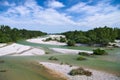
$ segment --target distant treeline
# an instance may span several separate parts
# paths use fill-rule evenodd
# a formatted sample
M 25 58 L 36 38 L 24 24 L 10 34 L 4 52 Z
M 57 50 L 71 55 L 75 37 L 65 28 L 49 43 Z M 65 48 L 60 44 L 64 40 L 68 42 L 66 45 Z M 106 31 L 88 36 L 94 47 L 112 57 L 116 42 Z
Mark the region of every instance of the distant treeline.
M 115 39 L 120 39 L 120 29 L 118 28 L 111 28 L 106 26 L 104 27 L 102 29 L 102 27 L 91 29 L 93 30 L 84 31 L 80 31 L 74 30 L 76 31 L 69 31 L 61 34 L 65 35 L 68 40 L 71 40 L 76 42 L 77 43 L 81 43 L 93 45 L 93 44 L 97 44 L 106 45 L 110 42 L 114 42 Z
M 18 40 L 22 39 L 26 39 L 39 36 L 45 35 L 47 34 L 40 31 L 34 31 L 22 29 L 13 28 L 12 30 L 9 26 L 1 25 L 0 26 L 0 43 L 14 42 L 16 42 Z

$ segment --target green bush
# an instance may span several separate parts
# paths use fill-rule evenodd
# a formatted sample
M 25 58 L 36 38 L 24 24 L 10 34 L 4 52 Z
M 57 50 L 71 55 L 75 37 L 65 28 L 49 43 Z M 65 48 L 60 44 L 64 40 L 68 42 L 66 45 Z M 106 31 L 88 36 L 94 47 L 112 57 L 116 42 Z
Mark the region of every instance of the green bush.
M 82 60 L 86 60 L 86 58 L 80 56 L 76 58 L 78 59 L 77 60 L 81 61 Z
M 84 56 L 90 56 L 91 54 L 84 52 L 80 52 L 77 54 Z
M 6 72 L 8 70 L 0 70 L 0 72 Z
M 93 73 L 87 70 L 84 70 L 84 69 L 80 67 L 81 68 L 73 69 L 67 74 L 74 76 L 77 75 L 82 75 L 91 76 L 92 74 Z
M 45 52 L 45 54 L 51 54 L 49 52 Z
M 60 42 L 66 42 L 66 38 L 60 37 Z
M 0 63 L 4 63 L 5 61 L 4 60 L 0 60 Z
M 98 55 L 107 55 L 108 53 L 104 50 L 98 48 L 98 49 L 93 50 L 93 54 Z
M 75 46 L 75 41 L 73 40 L 68 40 L 67 45 L 70 46 Z
M 45 41 L 49 41 L 53 39 L 49 37 L 48 39 L 47 37 Z
M 56 57 L 52 56 L 48 59 L 50 60 L 54 60 L 57 61 L 58 59 Z

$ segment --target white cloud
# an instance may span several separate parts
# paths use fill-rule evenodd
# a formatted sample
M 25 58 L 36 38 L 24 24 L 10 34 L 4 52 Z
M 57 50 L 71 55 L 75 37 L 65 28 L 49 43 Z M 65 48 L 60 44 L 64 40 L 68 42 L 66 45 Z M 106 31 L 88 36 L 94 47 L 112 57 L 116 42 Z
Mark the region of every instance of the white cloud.
M 66 6 L 64 4 L 56 0 L 49 0 L 47 4 L 48 4 L 48 7 L 55 8 L 60 8 Z
M 66 27 L 71 26 L 75 24 L 75 22 L 70 19 L 70 15 L 69 17 L 66 13 L 60 13 L 56 10 L 53 8 L 44 8 L 40 6 L 33 0 L 27 0 L 23 5 L 19 5 L 14 7 L 10 7 L 6 12 L 2 13 L 2 15 L 0 15 L 0 19 L 2 19 L 2 22 L 1 20 L 0 24 L 5 24 L 13 26 L 23 26 L 20 28 L 25 28 L 27 27 L 29 29 L 27 26 L 29 26 L 31 30 L 32 29 L 43 29 L 45 32 L 47 28 L 51 28 L 52 33 L 53 32 L 52 30 L 56 29 L 56 30 L 60 28 L 61 28 L 63 31 L 65 27 L 68 28 Z M 44 27 L 46 28 L 43 28 Z
M 78 16 L 79 14 L 81 15 L 77 17 L 85 16 L 83 17 L 78 19 L 76 23 L 78 26 L 84 26 L 88 29 L 95 28 L 93 27 L 106 26 L 104 25 L 111 27 L 120 27 L 120 12 L 118 4 L 117 6 L 114 6 L 110 5 L 110 4 L 109 0 L 106 2 L 108 3 L 104 3 L 103 1 L 98 2 L 96 5 L 89 5 L 86 3 L 81 2 L 75 5 L 68 9 L 67 10 L 68 12 L 77 14 Z
M 34 0 L 25 0 L 27 1 L 23 4 L 18 5 L 13 7 L 11 5 L 7 11 L 0 14 L 0 24 L 4 24 L 9 25 L 14 27 L 30 29 L 38 30 L 42 30 L 48 32 L 58 32 L 70 30 L 81 30 L 90 29 L 96 27 L 103 26 L 108 25 L 106 26 L 119 27 L 120 25 L 120 10 L 117 8 L 120 6 L 113 6 L 108 3 L 99 2 L 98 4 L 94 5 L 89 5 L 86 3 L 79 3 L 75 5 L 68 9 L 67 8 L 67 12 L 59 12 L 55 9 L 58 8 L 62 7 L 64 6 L 59 6 L 59 7 L 54 5 L 54 8 L 53 6 L 46 8 L 43 7 L 37 4 L 38 3 Z M 73 15 L 68 14 L 70 13 L 73 13 L 78 15 L 77 17 Z M 56 2 L 58 2 L 59 1 L 53 0 L 51 1 Z M 85 16 L 83 17 L 81 19 L 81 16 Z M 77 19 L 77 20 L 74 19 L 78 18 Z M 50 3 L 49 4 L 50 6 Z
M 8 1 L 4 1 L 2 2 L 1 0 L 0 5 L 7 6 L 12 6 L 10 7 L 15 6 L 15 3 L 9 3 Z

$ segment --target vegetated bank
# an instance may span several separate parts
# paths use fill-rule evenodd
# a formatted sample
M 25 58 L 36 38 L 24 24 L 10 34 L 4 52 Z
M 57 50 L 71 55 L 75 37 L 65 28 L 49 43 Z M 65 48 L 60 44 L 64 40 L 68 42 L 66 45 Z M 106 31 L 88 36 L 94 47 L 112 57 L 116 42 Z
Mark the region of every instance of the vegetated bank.
M 13 29 L 8 26 L 4 25 L 0 25 L 0 43 L 5 43 L 12 42 L 16 42 L 17 40 L 24 39 L 28 39 L 34 37 L 42 36 L 48 34 L 40 31 L 34 31 L 30 30 L 22 29 L 13 28 Z
M 71 42 L 76 43 L 81 43 L 85 44 L 92 45 L 92 46 L 96 44 L 99 44 L 99 46 L 104 46 L 108 45 L 109 42 L 113 42 L 117 39 L 120 39 L 120 34 L 119 36 L 120 32 L 120 29 L 118 28 L 111 28 L 106 26 L 104 27 L 94 28 L 94 29 L 86 31 L 80 31 L 74 30 L 76 31 L 70 31 L 62 33 L 62 34 L 66 36 L 67 39 L 70 43 L 70 47 L 71 45 L 71 43 L 74 47 L 74 43 L 73 45 Z

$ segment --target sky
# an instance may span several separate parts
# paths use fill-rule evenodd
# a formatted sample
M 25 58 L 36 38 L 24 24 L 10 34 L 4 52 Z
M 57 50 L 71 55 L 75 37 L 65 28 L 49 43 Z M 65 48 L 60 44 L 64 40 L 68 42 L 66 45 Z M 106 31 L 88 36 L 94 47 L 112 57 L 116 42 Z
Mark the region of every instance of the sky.
M 111 27 L 116 27 L 120 28 L 120 0 L 0 0 L 0 25 L 8 25 L 12 27 L 13 28 L 33 30 L 38 30 L 50 33 L 56 33 L 68 31 L 78 30 L 82 30 L 84 31 L 92 29 L 96 27 L 102 27 L 106 26 Z

